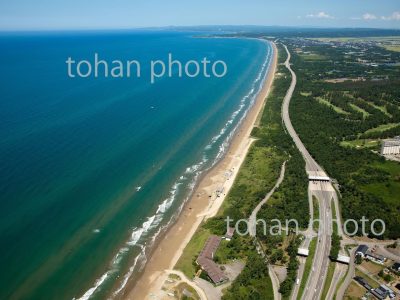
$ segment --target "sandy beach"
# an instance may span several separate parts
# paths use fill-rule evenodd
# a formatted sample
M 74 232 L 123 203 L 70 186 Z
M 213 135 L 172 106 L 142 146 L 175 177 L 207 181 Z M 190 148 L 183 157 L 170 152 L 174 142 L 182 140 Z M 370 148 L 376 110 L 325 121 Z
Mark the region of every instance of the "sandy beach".
M 187 244 L 203 220 L 213 216 L 217 213 L 219 209 L 234 181 L 239 169 L 245 158 L 253 140 L 250 136 L 252 129 L 257 121 L 257 117 L 263 109 L 266 98 L 270 90 L 275 74 L 277 62 L 277 50 L 275 44 L 273 44 L 274 52 L 270 69 L 261 91 L 257 97 L 256 101 L 233 138 L 228 151 L 224 158 L 202 178 L 195 190 L 192 197 L 187 204 L 176 222 L 167 232 L 162 238 L 151 255 L 139 279 L 133 287 L 126 294 L 126 299 L 154 299 L 149 295 L 157 295 L 161 288 L 163 283 L 167 277 L 167 270 L 173 269 Z M 218 198 L 216 195 L 217 190 L 222 190 Z

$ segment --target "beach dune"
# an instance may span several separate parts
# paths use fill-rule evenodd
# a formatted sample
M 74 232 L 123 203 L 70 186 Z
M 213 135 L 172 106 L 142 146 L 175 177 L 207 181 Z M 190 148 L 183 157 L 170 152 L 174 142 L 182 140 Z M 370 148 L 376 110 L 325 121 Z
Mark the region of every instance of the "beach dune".
M 151 295 L 157 295 L 160 291 L 162 286 L 168 275 L 166 270 L 173 269 L 184 249 L 203 220 L 216 215 L 221 205 L 230 189 L 251 145 L 254 140 L 250 136 L 253 128 L 257 121 L 257 117 L 261 113 L 265 103 L 265 100 L 271 88 L 277 64 L 277 50 L 275 44 L 273 44 L 273 53 L 271 65 L 262 88 L 254 104 L 236 133 L 224 158 L 219 162 L 202 178 L 175 224 L 169 229 L 156 246 L 151 254 L 147 263 L 139 278 L 136 282 L 129 285 L 125 296 L 126 299 L 152 299 Z M 223 190 L 219 197 L 208 197 L 218 190 Z

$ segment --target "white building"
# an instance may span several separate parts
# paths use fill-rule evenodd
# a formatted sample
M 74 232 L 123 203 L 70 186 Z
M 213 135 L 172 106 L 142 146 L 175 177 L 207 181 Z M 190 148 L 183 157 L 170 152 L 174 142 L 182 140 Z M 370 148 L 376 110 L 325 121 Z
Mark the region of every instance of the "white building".
M 381 154 L 384 155 L 399 155 L 400 153 L 400 136 L 397 136 L 397 137 L 383 141 L 381 150 Z
M 336 260 L 339 262 L 346 264 L 350 264 L 350 257 L 348 256 L 339 254 Z
M 298 255 L 307 257 L 309 254 L 309 250 L 305 248 L 298 248 L 298 252 L 297 253 Z
M 368 250 L 365 255 L 365 259 L 366 258 L 379 264 L 384 264 L 384 263 L 386 259 L 385 257 L 376 253 L 374 253 Z

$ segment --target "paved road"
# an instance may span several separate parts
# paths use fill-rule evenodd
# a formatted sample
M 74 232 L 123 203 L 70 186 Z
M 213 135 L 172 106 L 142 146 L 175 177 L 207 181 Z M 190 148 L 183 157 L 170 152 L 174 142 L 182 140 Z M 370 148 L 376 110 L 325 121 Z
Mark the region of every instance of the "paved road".
M 400 262 L 400 256 L 397 255 L 389 251 L 384 247 L 391 244 L 395 241 L 378 241 L 376 242 L 366 242 L 368 243 L 362 242 L 358 242 L 358 244 L 365 244 L 371 248 L 375 246 L 376 248 L 376 252 L 381 255 L 385 256 L 385 257 L 395 261 Z
M 320 299 L 324 285 L 329 264 L 329 255 L 331 243 L 332 225 L 332 221 L 330 204 L 333 191 L 326 191 L 330 188 L 327 186 L 331 183 L 325 183 L 321 182 L 317 184 L 319 189 L 312 191 L 318 200 L 319 204 L 320 217 L 320 222 L 318 234 L 318 237 L 314 259 L 311 272 L 303 295 L 303 299 Z
M 290 299 L 295 300 L 297 299 L 300 286 L 302 282 L 305 267 L 306 259 L 307 258 L 301 257 L 299 259 L 299 268 L 297 274 L 297 279 L 299 279 L 299 284 L 296 283 L 292 291 Z M 305 238 L 300 247 L 304 248 L 309 249 L 309 248 L 312 238 L 315 238 L 317 235 L 313 228 L 313 222 L 309 222 L 309 226 L 307 230 L 305 232 L 301 232 L 299 233 L 303 234 Z M 313 201 L 312 196 L 313 198 L 313 194 L 312 189 L 308 188 L 308 196 L 309 204 L 310 216 L 310 220 L 313 220 L 314 216 L 314 208 Z M 312 184 L 314 183 L 310 183 L 308 184 Z
M 268 265 L 269 277 L 270 275 L 271 281 L 273 286 L 274 300 L 281 300 L 281 295 L 279 292 L 279 288 L 280 284 L 278 279 L 271 265 Z
M 315 161 L 310 154 L 301 141 L 299 137 L 293 127 L 290 119 L 289 112 L 289 104 L 295 88 L 296 87 L 297 79 L 296 75 L 293 71 L 290 66 L 290 60 L 291 56 L 286 46 L 284 45 L 288 55 L 287 59 L 285 63 L 286 68 L 291 72 L 292 78 L 291 84 L 285 96 L 284 101 L 282 107 L 282 117 L 287 130 L 290 135 L 294 141 L 297 147 L 302 154 L 306 162 L 306 170 L 311 172 L 318 171 L 323 171 Z M 320 175 L 325 177 L 326 175 Z
M 329 262 L 329 255 L 331 243 L 332 221 L 332 215 L 330 205 L 332 199 L 335 192 L 330 182 L 319 182 L 321 181 L 310 184 L 313 195 L 317 197 L 319 204 L 320 219 L 319 234 L 311 273 L 308 280 L 305 291 L 303 295 L 303 299 L 310 300 L 320 299 L 324 284 Z M 305 160 L 306 164 L 306 170 L 309 175 L 328 176 L 313 158 L 303 144 L 292 125 L 289 114 L 289 104 L 296 86 L 297 78 L 290 65 L 290 60 L 291 56 L 286 46 L 284 45 L 288 56 L 285 62 L 286 68 L 290 71 L 292 78 L 291 84 L 284 99 L 282 107 L 282 116 L 285 126 Z
M 350 262 L 348 271 L 346 276 L 342 284 L 339 288 L 337 294 L 336 299 L 343 299 L 344 297 L 345 292 L 350 283 L 351 283 L 352 279 L 355 275 L 355 267 L 354 256 L 356 248 L 353 248 L 351 252 L 350 253 Z
M 297 285 L 297 281 L 293 288 L 290 298 L 290 299 L 295 300 L 297 299 L 298 294 L 301 283 L 301 280 L 303 276 L 305 267 L 306 259 L 305 257 L 299 257 L 299 264 L 300 262 L 299 268 L 297 273 L 297 277 L 296 282 L 298 278 L 299 279 L 299 283 Z
M 256 235 L 256 227 L 257 215 L 262 206 L 265 204 L 282 182 L 284 180 L 286 160 L 282 165 L 279 178 L 278 179 L 275 185 L 268 193 L 264 198 L 264 199 L 259 202 L 252 212 L 249 219 L 249 232 L 250 236 L 255 237 Z
M 333 275 L 331 284 L 326 297 L 327 300 L 332 300 L 334 297 L 336 290 L 336 288 L 338 284 L 342 277 L 346 274 L 347 268 L 347 266 L 343 264 L 336 264 L 335 266 L 335 270 Z M 341 298 L 336 298 L 339 299 L 343 299 Z

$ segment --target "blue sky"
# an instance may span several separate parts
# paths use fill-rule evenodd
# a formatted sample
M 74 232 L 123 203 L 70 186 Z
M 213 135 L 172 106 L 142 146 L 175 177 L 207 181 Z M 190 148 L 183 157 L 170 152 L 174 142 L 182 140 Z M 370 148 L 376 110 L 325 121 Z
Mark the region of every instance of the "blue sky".
M 51 29 L 106 29 L 177 25 L 255 25 L 308 26 L 333 27 L 359 27 L 400 28 L 400 0 L 247 0 L 119 0 L 0 0 L 0 30 Z

